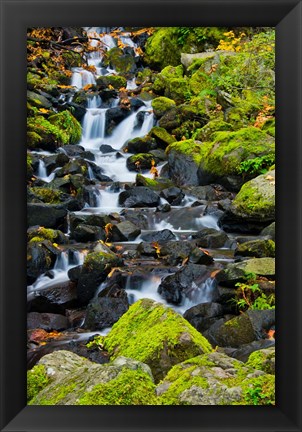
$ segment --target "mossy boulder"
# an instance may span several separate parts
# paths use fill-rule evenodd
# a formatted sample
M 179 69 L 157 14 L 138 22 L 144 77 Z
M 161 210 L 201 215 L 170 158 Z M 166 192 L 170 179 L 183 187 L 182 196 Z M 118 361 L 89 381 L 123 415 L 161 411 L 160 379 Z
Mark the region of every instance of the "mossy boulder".
M 269 257 L 275 257 L 275 242 L 272 240 L 265 240 L 260 239 L 256 240 L 253 240 L 246 242 L 240 244 L 236 249 L 234 255 L 237 256 L 246 256 L 258 258 Z
M 175 138 L 170 134 L 163 128 L 162 127 L 154 126 L 149 133 L 150 136 L 154 138 L 156 142 L 158 147 L 164 149 L 170 144 L 174 142 L 175 142 Z
M 51 151 L 55 151 L 59 147 L 66 144 L 75 144 L 81 139 L 81 125 L 69 111 L 62 111 L 62 112 L 52 115 L 47 119 L 42 116 L 38 115 L 34 117 L 29 117 L 27 125 L 27 143 L 29 148 L 32 149 L 40 148 Z
M 130 54 L 124 53 L 122 49 L 117 47 L 115 47 L 107 51 L 104 61 L 105 66 L 111 66 L 111 68 L 116 70 L 120 75 L 125 76 L 129 75 L 129 73 L 133 73 L 136 68 L 134 57 Z
M 34 186 L 28 188 L 28 202 L 38 202 L 36 203 L 42 202 L 48 204 L 59 204 L 63 202 L 69 197 L 68 195 L 59 190 L 48 188 L 50 187 L 42 187 Z
M 150 170 L 154 163 L 156 165 L 155 158 L 152 154 L 146 153 L 138 153 L 138 154 L 131 156 L 127 159 L 126 165 L 129 170 L 132 171 Z
M 137 174 L 136 179 L 136 186 L 143 186 L 147 187 L 152 190 L 156 191 L 160 191 L 169 187 L 173 187 L 173 182 L 168 179 L 162 178 L 151 179 L 143 176 L 142 174 Z
M 144 136 L 146 137 L 140 137 L 134 138 L 128 141 L 123 148 L 123 152 L 124 151 L 135 154 L 142 153 L 148 153 L 151 149 L 155 149 L 157 145 L 156 140 L 152 137 L 148 135 Z
M 53 267 L 57 257 L 60 253 L 59 249 L 53 245 L 51 241 L 46 240 L 42 237 L 37 236 L 32 238 L 30 242 L 27 245 L 27 276 L 34 279 L 49 270 Z
M 180 315 L 162 304 L 149 299 L 142 299 L 132 305 L 128 310 L 113 327 L 109 334 L 105 337 L 103 343 L 104 347 L 110 354 L 112 359 L 122 355 L 147 363 L 150 367 L 156 382 L 164 377 L 167 372 L 173 365 L 202 353 L 211 352 L 211 347 L 207 340 L 198 332 Z
M 201 159 L 202 148 L 203 144 L 197 142 L 191 139 L 186 140 L 177 142 L 171 144 L 167 147 L 166 152 L 168 156 L 168 161 L 169 177 L 174 181 L 176 185 L 199 185 L 198 170 Z
M 98 86 L 102 86 L 103 85 L 108 86 L 110 85 L 116 89 L 119 89 L 123 87 L 126 88 L 127 84 L 127 81 L 125 77 L 118 75 L 105 75 L 107 76 L 102 76 L 98 77 L 96 81 Z
M 175 28 L 171 27 L 162 27 L 158 28 L 152 36 L 148 38 L 145 48 L 145 55 L 144 60 L 149 66 L 158 70 L 162 70 L 165 66 L 176 66 L 180 64 L 180 48 L 177 42 L 177 33 Z
M 215 276 L 216 280 L 223 285 L 228 286 L 232 286 L 234 287 L 237 282 L 243 282 L 247 280 L 248 276 L 252 273 L 258 276 L 263 276 L 271 278 L 275 277 L 275 258 L 267 257 L 263 258 L 255 258 L 249 259 L 241 262 L 226 264 L 228 265 Z
M 230 131 L 216 132 L 212 137 L 214 141 L 205 143 L 204 144 L 200 155 L 201 159 L 198 176 L 201 185 L 218 182 L 232 190 L 238 191 L 246 179 L 243 175 L 246 160 L 269 155 L 273 157 L 275 152 L 274 139 L 259 129 L 254 127 L 247 127 L 234 132 Z M 250 178 L 256 176 L 257 172 L 253 173 L 249 173 Z
M 56 230 L 40 226 L 38 227 L 32 227 L 28 229 L 27 233 L 28 241 L 30 241 L 34 238 L 36 237 L 40 237 L 53 243 L 64 244 L 68 243 L 68 237 L 59 230 Z
M 90 361 L 69 351 L 60 350 L 44 356 L 35 367 L 28 372 L 28 395 L 29 405 L 156 405 L 155 387 L 150 369 L 147 365 L 135 360 L 120 357 L 110 364 L 101 365 Z
M 27 91 L 27 100 L 31 105 L 36 107 L 38 108 L 42 108 L 47 109 L 51 108 L 52 104 L 49 99 L 42 95 L 38 93 L 31 91 Z
M 39 90 L 37 89 L 47 92 L 51 94 L 57 95 L 58 90 L 57 88 L 58 82 L 57 80 L 50 77 L 40 71 L 38 72 L 40 73 L 34 73 L 33 71 L 29 71 L 27 74 L 27 86 L 30 91 Z M 35 72 L 37 72 L 36 69 Z
M 122 260 L 119 257 L 109 250 L 105 250 L 107 251 L 93 252 L 89 253 L 85 258 L 81 271 L 77 286 L 77 293 L 78 299 L 81 303 L 86 304 L 89 302 L 95 293 L 96 290 L 101 283 L 105 280 L 107 276 L 110 272 L 113 267 L 117 267 L 122 264 Z
M 232 131 L 232 125 L 224 121 L 219 119 L 209 121 L 203 128 L 197 130 L 194 134 L 194 139 L 204 142 L 206 141 L 207 142 L 212 141 L 213 135 L 215 132 L 222 131 Z
M 168 111 L 173 107 L 177 106 L 176 105 L 175 101 L 169 98 L 162 96 L 154 99 L 153 99 L 151 104 L 155 115 L 157 117 L 161 117 Z
M 191 95 L 188 78 L 184 77 L 185 78 L 175 78 L 169 79 L 165 90 L 165 96 L 175 101 L 176 104 L 178 105 L 185 102 L 185 101 L 190 99 Z
M 261 372 L 237 360 L 233 359 L 222 353 L 214 352 L 215 353 L 205 354 L 187 360 L 173 367 L 164 379 L 159 384 L 156 389 L 160 404 L 165 405 L 275 405 L 275 376 Z
M 265 373 L 274 374 L 275 374 L 275 347 L 269 347 L 271 348 L 263 349 L 259 350 L 252 353 L 249 357 L 247 362 L 247 366 L 253 367 L 255 369 L 264 371 Z

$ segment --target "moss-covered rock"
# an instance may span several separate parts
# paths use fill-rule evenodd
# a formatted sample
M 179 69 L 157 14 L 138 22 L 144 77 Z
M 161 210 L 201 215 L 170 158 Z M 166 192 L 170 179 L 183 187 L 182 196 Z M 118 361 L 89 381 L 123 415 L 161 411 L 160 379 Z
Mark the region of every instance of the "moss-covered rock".
M 138 153 L 138 154 L 131 156 L 128 158 L 126 163 L 127 167 L 130 171 L 136 171 L 147 170 L 151 169 L 152 165 L 156 164 L 155 159 L 155 158 L 152 154 L 146 153 Z
M 175 142 L 175 138 L 170 134 L 163 128 L 162 127 L 154 126 L 149 133 L 149 135 L 155 139 L 158 147 L 164 149 L 170 144 L 174 142 Z
M 28 197 L 30 202 L 43 202 L 49 204 L 59 204 L 64 201 L 64 198 L 66 198 L 66 194 L 65 194 L 59 190 L 53 189 L 51 189 L 47 187 L 39 187 L 33 186 L 35 187 L 29 187 L 28 189 L 30 196 Z
M 189 81 L 188 81 L 185 76 L 184 78 L 175 78 L 169 79 L 165 90 L 165 96 L 175 101 L 176 104 L 178 105 L 190 99 L 191 95 L 189 84 Z
M 228 181 L 228 186 L 232 185 L 232 180 L 235 182 L 238 177 L 242 178 L 241 185 L 243 181 L 242 174 L 244 166 L 243 165 L 247 160 L 266 155 L 274 155 L 275 152 L 274 139 L 259 129 L 254 127 L 250 127 L 231 132 L 233 131 L 216 132 L 213 136 L 213 142 L 204 143 L 202 148 L 200 169 L 199 170 L 199 177 L 201 184 L 208 184 L 209 182 L 220 181 L 224 183 Z M 226 181 L 223 177 L 228 177 Z M 251 175 L 256 176 L 257 173 Z
M 126 88 L 127 84 L 127 81 L 125 77 L 118 75 L 105 75 L 107 76 L 102 76 L 98 77 L 96 81 L 98 86 L 103 85 L 108 86 L 110 85 L 116 89 L 119 89 L 123 87 Z
M 212 120 L 206 124 L 203 128 L 197 130 L 194 134 L 193 138 L 200 141 L 204 142 L 205 141 L 207 142 L 212 141 L 213 135 L 215 132 L 222 131 L 231 131 L 232 129 L 232 125 L 223 121 L 224 120 L 215 119 L 217 120 Z
M 247 366 L 249 366 L 255 369 L 264 371 L 265 372 L 271 374 L 275 374 L 275 347 L 270 347 L 270 348 L 259 350 L 252 353 L 249 357 L 247 362 Z
M 104 61 L 105 66 L 106 65 L 110 65 L 112 69 L 115 69 L 119 74 L 123 76 L 127 76 L 127 75 L 135 70 L 135 62 L 134 57 L 130 54 L 125 54 L 121 48 L 115 47 L 107 51 Z
M 275 217 L 275 170 L 259 176 L 251 180 L 243 185 L 233 202 L 232 201 L 231 212 L 238 217 L 239 216 L 245 219 L 256 218 L 265 222 L 273 221 Z
M 56 230 L 39 226 L 41 227 L 33 227 L 28 229 L 27 233 L 28 239 L 29 241 L 33 241 L 34 238 L 38 237 L 42 239 L 42 241 L 44 240 L 48 240 L 53 243 L 64 244 L 68 242 L 68 237 L 65 236 L 60 230 Z
M 152 179 L 145 177 L 141 174 L 137 174 L 136 179 L 136 186 L 143 186 L 147 187 L 152 190 L 159 191 L 160 191 L 173 186 L 173 181 L 172 183 L 169 179 L 161 178 Z
M 162 27 L 157 29 L 153 35 L 148 39 L 145 48 L 145 55 L 144 60 L 151 67 L 160 70 L 169 65 L 176 66 L 180 64 L 180 48 L 177 43 L 177 33 L 175 28 L 171 27 Z
M 166 97 L 162 96 L 160 97 L 158 97 L 152 100 L 152 107 L 154 111 L 154 113 L 156 117 L 161 117 L 168 111 L 173 107 L 177 106 L 176 105 L 175 101 Z
M 27 99 L 29 103 L 33 106 L 39 108 L 49 109 L 52 105 L 48 98 L 38 93 L 30 91 L 27 91 Z
M 27 74 L 27 86 L 29 90 L 36 90 L 38 89 L 47 92 L 51 93 L 58 90 L 57 89 L 58 81 L 52 78 L 51 78 L 44 73 L 40 71 L 39 70 L 39 74 L 29 71 Z
M 231 263 L 229 264 L 215 276 L 216 280 L 222 284 L 228 286 L 235 286 L 236 283 L 246 281 L 251 273 L 252 273 L 258 276 L 265 276 L 271 278 L 275 276 L 275 258 L 266 257 L 264 258 L 255 258 L 236 263 Z
M 275 397 L 275 393 L 274 376 L 257 371 L 250 366 L 248 367 L 243 363 L 237 360 L 231 358 L 221 353 L 215 352 L 208 354 L 204 354 L 188 360 L 173 367 L 164 379 L 156 388 L 156 392 L 162 405 L 274 405 Z
M 110 272 L 113 267 L 117 267 L 122 264 L 122 260 L 119 257 L 109 250 L 106 249 L 99 252 L 92 252 L 86 255 L 81 271 L 77 286 L 77 295 L 80 302 L 85 304 L 92 298 L 96 290 L 101 283 L 105 280 L 107 276 Z
M 144 136 L 146 137 L 140 137 L 134 138 L 128 141 L 123 148 L 123 152 L 124 151 L 135 154 L 142 153 L 148 153 L 151 149 L 155 149 L 157 147 L 155 139 L 149 135 Z
M 242 243 L 236 248 L 235 252 L 235 256 L 251 256 L 256 258 L 271 257 L 275 257 L 275 242 L 272 240 L 263 240 L 259 239 L 257 240 L 253 240 L 246 242 Z
M 167 371 L 175 364 L 199 354 L 212 351 L 208 341 L 185 320 L 178 314 L 171 309 L 161 304 L 149 299 L 142 299 L 131 306 L 126 314 L 123 315 L 105 338 L 103 342 L 105 348 L 113 358 L 123 355 L 147 363 L 150 367 L 156 381 L 164 377 Z
M 27 144 L 30 149 L 42 148 L 43 149 L 52 151 L 56 150 L 59 146 L 67 144 L 75 144 L 81 139 L 81 125 L 72 115 L 69 111 L 63 111 L 59 113 L 52 115 L 47 119 L 42 116 L 38 115 L 34 117 L 29 117 L 27 125 Z
M 135 360 L 119 357 L 113 363 L 102 365 L 91 362 L 71 352 L 60 350 L 44 356 L 39 362 L 40 363 L 27 373 L 31 380 L 28 395 L 29 405 L 153 405 L 157 403 L 155 392 L 155 387 L 150 369 L 147 365 Z M 36 385 L 35 377 L 40 378 Z M 42 384 L 40 385 L 42 372 Z

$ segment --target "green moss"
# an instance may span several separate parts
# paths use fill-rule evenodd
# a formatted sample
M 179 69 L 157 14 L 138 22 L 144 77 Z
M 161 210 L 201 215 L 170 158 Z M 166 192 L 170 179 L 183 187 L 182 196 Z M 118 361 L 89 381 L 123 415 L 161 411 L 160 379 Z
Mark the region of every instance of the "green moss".
M 171 144 L 167 147 L 166 152 L 168 155 L 171 151 L 175 151 L 192 157 L 192 158 L 196 163 L 198 166 L 201 161 L 203 156 L 204 151 L 205 153 L 204 144 L 199 144 L 192 139 L 176 142 Z
M 220 131 L 231 131 L 232 129 L 232 125 L 223 121 L 224 120 L 215 119 L 217 120 L 212 120 L 210 121 L 203 127 L 195 132 L 193 136 L 194 139 L 202 141 L 202 142 L 206 141 L 210 142 L 212 139 L 214 133 Z
M 113 253 L 97 252 L 91 252 L 86 255 L 83 266 L 83 269 L 90 271 L 98 270 L 102 271 L 102 269 L 108 268 L 112 265 L 116 265 L 117 266 L 121 264 L 121 260 Z M 108 272 L 109 273 L 110 269 Z
M 191 95 L 189 84 L 189 81 L 185 78 L 173 78 L 168 81 L 168 84 L 165 91 L 165 96 L 166 96 L 174 100 L 176 104 L 180 104 L 190 99 Z
M 165 147 L 170 144 L 174 142 L 175 142 L 175 138 L 166 131 L 167 130 L 161 127 L 156 126 L 154 127 L 153 127 L 149 133 L 150 136 L 155 138 L 156 142 L 162 147 L 163 144 Z
M 32 369 L 27 372 L 27 401 L 29 401 L 33 399 L 36 395 L 48 385 L 50 381 L 49 377 L 47 375 L 46 370 L 44 365 L 37 365 Z
M 153 190 L 160 191 L 162 190 L 173 186 L 173 182 L 168 179 L 162 178 L 152 179 L 145 177 L 141 174 L 137 174 L 136 179 L 136 185 L 139 186 L 144 186 L 148 187 Z
M 212 143 L 207 143 L 202 149 L 207 149 L 202 156 L 202 160 L 203 168 L 207 171 L 220 176 L 228 174 L 240 174 L 241 170 L 240 163 L 246 159 L 269 154 L 275 154 L 274 139 L 259 129 L 254 127 L 247 127 L 233 132 L 227 131 L 217 132 L 212 135 L 214 140 Z
M 79 67 L 81 66 L 83 61 L 80 53 L 76 52 L 77 51 L 69 50 L 71 51 L 66 51 L 62 53 L 62 56 L 64 60 L 65 65 L 69 68 L 75 67 Z
M 177 43 L 177 33 L 176 28 L 172 27 L 162 27 L 157 29 L 151 37 L 148 38 L 145 48 L 145 55 L 144 59 L 146 63 L 157 70 L 161 70 L 165 67 L 170 65 L 172 66 L 176 66 L 180 64 L 180 53 L 181 51 L 179 46 Z
M 35 197 L 47 204 L 58 204 L 61 202 L 62 192 L 57 190 L 49 189 L 51 188 L 36 187 L 32 187 L 28 189 L 30 190 L 29 191 L 33 193 Z
M 33 149 L 34 149 L 40 146 L 39 145 L 43 140 L 43 138 L 37 133 L 33 131 L 28 131 L 27 134 L 27 144 L 28 148 Z M 29 127 L 31 127 L 30 125 L 29 123 Z
M 46 239 L 40 236 L 35 236 L 31 238 L 30 241 L 31 243 L 38 242 L 42 242 Z
M 62 385 L 58 385 L 55 389 L 52 389 L 52 395 L 50 396 L 44 395 L 43 397 L 39 397 L 37 405 L 46 405 L 51 406 L 56 405 L 60 405 L 60 402 L 69 394 L 76 390 L 77 386 L 77 384 L 76 383 L 72 383 L 66 386 Z M 36 399 L 34 399 L 29 402 L 29 405 L 36 405 L 35 400 Z
M 265 257 L 275 257 L 275 243 L 273 240 L 269 239 L 270 240 L 253 240 L 243 243 L 239 245 L 238 246 L 236 250 L 236 255 L 248 256 L 252 256 L 260 258 Z
M 95 385 L 90 391 L 85 393 L 78 401 L 79 405 L 157 405 L 157 399 L 155 395 L 155 387 L 149 375 L 141 369 L 131 370 L 124 368 L 115 379 L 113 379 L 109 382 Z
M 79 142 L 81 138 L 82 131 L 80 123 L 73 116 L 69 111 L 65 110 L 57 114 L 55 114 L 49 117 L 49 122 L 53 125 L 59 128 L 64 133 L 65 137 L 63 144 L 75 144 Z
M 155 378 L 160 377 L 164 371 L 161 357 L 163 356 L 165 367 L 169 369 L 169 364 L 174 364 L 195 356 L 203 352 L 211 352 L 211 347 L 208 341 L 185 320 L 171 309 L 166 307 L 161 304 L 148 299 L 143 299 L 133 304 L 129 309 L 112 328 L 111 332 L 104 338 L 104 347 L 110 354 L 112 359 L 121 355 L 141 361 L 149 365 Z M 184 344 L 179 342 L 183 336 L 188 341 Z M 169 361 L 167 365 L 167 358 Z
M 123 75 L 124 75 L 130 72 L 134 66 L 135 65 L 135 61 L 133 57 L 129 54 L 124 54 L 122 49 L 117 47 L 114 47 L 107 52 L 104 61 L 105 65 L 109 65 L 119 73 Z
M 209 75 L 208 75 L 201 69 L 200 69 L 193 74 L 190 80 L 190 88 L 191 92 L 195 95 L 199 95 L 202 91 L 207 90 L 207 91 L 214 90 L 215 86 Z
M 48 76 L 44 76 L 40 74 L 42 73 L 36 74 L 37 73 L 28 72 L 27 75 L 27 84 L 29 89 L 33 90 L 38 89 L 42 90 L 46 92 L 50 92 L 55 89 L 57 88 L 58 82 L 58 81 Z
M 104 84 L 107 86 L 110 85 L 114 87 L 115 89 L 119 89 L 127 86 L 127 81 L 125 77 L 117 75 L 105 75 L 107 76 L 102 76 L 98 78 L 97 79 L 97 84 L 99 85 L 103 83 Z
M 249 358 L 247 362 L 247 366 L 249 366 L 257 370 L 261 370 L 267 373 L 272 373 L 272 366 L 271 364 L 272 360 L 274 364 L 275 359 L 275 350 L 271 350 L 268 354 L 269 349 L 264 349 L 266 350 L 259 350 L 252 353 L 249 357 Z
M 243 396 L 245 405 L 275 405 L 275 376 L 267 374 L 254 378 L 247 379 L 243 381 Z
M 157 117 L 161 117 L 162 116 L 168 111 L 172 108 L 176 106 L 176 105 L 175 101 L 166 97 L 160 97 L 153 99 L 151 104 L 154 111 L 154 113 Z

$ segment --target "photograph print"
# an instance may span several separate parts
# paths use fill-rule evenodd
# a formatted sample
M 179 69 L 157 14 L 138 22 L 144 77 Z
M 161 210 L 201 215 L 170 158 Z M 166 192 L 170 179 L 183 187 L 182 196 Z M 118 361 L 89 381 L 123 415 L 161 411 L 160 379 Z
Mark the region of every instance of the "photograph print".
M 27 29 L 27 362 L 27 405 L 275 405 L 275 27 L 32 27 Z

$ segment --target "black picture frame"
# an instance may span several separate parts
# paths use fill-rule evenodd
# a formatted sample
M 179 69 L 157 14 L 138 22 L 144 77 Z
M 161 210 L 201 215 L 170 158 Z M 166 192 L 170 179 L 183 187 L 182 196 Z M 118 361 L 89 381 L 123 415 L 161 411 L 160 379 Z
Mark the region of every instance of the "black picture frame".
M 0 272 L 1 282 L 0 298 L 1 312 L 1 431 L 23 431 L 191 431 L 301 431 L 301 243 L 301 79 L 302 73 L 301 62 L 302 54 L 301 33 L 302 27 L 301 0 L 155 0 L 151 1 L 139 0 L 1 0 L 1 137 L 0 155 L 1 266 Z M 277 128 L 276 132 L 277 154 L 277 300 L 277 370 L 276 374 L 277 394 L 277 407 L 254 406 L 206 406 L 202 407 L 114 406 L 87 407 L 65 406 L 26 406 L 26 185 L 25 161 L 26 153 L 25 139 L 26 135 L 26 28 L 33 26 L 70 26 L 76 26 L 126 26 L 173 26 L 177 25 L 198 26 L 276 26 L 277 74 Z

